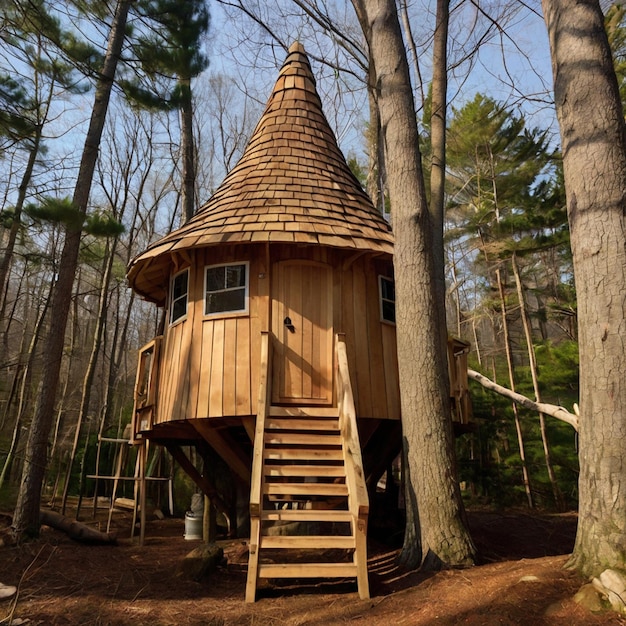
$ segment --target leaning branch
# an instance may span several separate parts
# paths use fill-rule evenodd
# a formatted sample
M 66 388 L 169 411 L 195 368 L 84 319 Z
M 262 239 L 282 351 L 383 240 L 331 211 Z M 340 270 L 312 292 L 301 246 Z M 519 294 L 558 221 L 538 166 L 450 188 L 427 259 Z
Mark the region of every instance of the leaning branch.
M 468 369 L 468 377 L 477 382 L 487 389 L 495 392 L 511 400 L 524 407 L 553 417 L 569 424 L 578 432 L 579 427 L 579 417 L 576 415 L 559 406 L 541 402 L 536 402 L 524 396 L 494 382 L 474 370 Z

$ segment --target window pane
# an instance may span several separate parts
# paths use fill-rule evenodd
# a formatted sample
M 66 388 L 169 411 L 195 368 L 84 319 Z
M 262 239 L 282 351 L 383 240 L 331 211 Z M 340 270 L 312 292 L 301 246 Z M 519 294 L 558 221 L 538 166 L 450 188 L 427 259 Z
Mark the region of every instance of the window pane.
M 383 300 L 382 305 L 382 313 L 384 321 L 395 322 L 396 321 L 395 316 L 395 303 L 389 301 Z
M 187 314 L 188 288 L 188 280 L 189 274 L 188 269 L 175 276 L 172 282 L 171 304 L 170 315 L 170 323 L 173 323 Z
M 174 278 L 173 285 L 173 291 L 172 298 L 175 300 L 179 298 L 187 293 L 188 281 L 188 273 L 189 272 L 185 271 Z
M 383 298 L 387 300 L 391 300 L 395 301 L 395 286 L 393 281 L 385 278 L 381 278 L 381 293 Z
M 206 271 L 206 291 L 209 292 L 219 290 L 225 288 L 225 268 L 222 266 L 218 267 L 208 268 Z
M 241 287 L 245 286 L 245 265 L 235 265 L 231 266 L 226 266 L 226 288 L 232 288 Z
M 245 310 L 245 288 L 219 292 L 211 294 L 207 293 L 206 300 L 205 314 L 216 313 L 230 311 L 240 311 Z
M 186 315 L 187 301 L 186 297 L 173 301 L 172 310 L 171 321 L 172 323 L 178 319 Z

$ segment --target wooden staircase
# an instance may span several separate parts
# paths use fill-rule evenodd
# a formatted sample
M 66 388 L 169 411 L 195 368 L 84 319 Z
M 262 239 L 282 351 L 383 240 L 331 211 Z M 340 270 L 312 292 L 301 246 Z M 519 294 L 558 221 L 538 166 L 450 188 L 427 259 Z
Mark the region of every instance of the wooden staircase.
M 356 578 L 360 598 L 369 598 L 366 542 L 368 502 L 363 473 L 351 392 L 348 379 L 348 389 L 338 389 L 338 407 L 270 407 L 266 388 L 261 390 L 255 438 L 251 494 L 251 533 L 246 598 L 247 602 L 255 602 L 258 578 Z M 338 382 L 345 380 L 338 372 Z

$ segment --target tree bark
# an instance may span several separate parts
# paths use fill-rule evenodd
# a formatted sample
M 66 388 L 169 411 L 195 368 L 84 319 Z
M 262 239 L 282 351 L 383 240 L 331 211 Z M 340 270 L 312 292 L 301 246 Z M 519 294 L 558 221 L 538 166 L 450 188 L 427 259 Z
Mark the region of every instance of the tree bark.
M 464 512 L 455 471 L 446 354 L 441 349 L 445 331 L 440 316 L 444 304 L 437 301 L 433 279 L 435 272 L 432 254 L 433 230 L 425 190 L 414 105 L 405 50 L 394 0 L 352 0 L 367 41 L 374 82 L 372 86 L 376 96 L 384 135 L 389 190 L 395 239 L 394 263 L 396 287 L 398 353 L 403 427 L 403 451 L 406 461 L 406 501 L 407 519 L 404 544 L 400 559 L 407 566 L 429 569 L 473 563 L 475 549 L 464 522 Z
M 586 576 L 596 576 L 607 568 L 626 569 L 626 463 L 624 459 L 624 442 L 626 438 L 626 353 L 624 340 L 626 331 L 626 130 L 612 57 L 604 25 L 603 13 L 597 0 L 542 0 L 542 7 L 550 41 L 556 110 L 560 128 L 566 193 L 577 295 L 580 362 L 580 433 L 579 520 L 576 541 L 570 565 Z
M 21 485 L 12 524 L 13 533 L 18 541 L 24 536 L 37 536 L 40 528 L 39 512 L 43 480 L 47 463 L 47 452 L 48 440 L 54 416 L 54 408 L 63 352 L 65 330 L 72 298 L 72 291 L 81 239 L 81 229 L 67 227 L 56 283 L 53 287 L 52 308 L 53 314 L 44 346 L 46 361 L 37 405 L 30 430 L 25 455 Z M 84 147 L 73 197 L 74 206 L 82 215 L 86 215 L 91 185 L 117 64 L 122 48 L 128 11 L 132 0 L 120 0 L 117 4 L 109 38 L 108 46 L 102 70 L 98 78 L 93 109 Z

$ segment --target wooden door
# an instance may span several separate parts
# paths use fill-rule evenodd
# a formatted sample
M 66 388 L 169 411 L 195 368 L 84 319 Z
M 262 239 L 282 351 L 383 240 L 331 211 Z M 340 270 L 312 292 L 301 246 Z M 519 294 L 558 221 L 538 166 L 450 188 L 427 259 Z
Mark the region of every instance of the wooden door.
M 332 268 L 325 264 L 303 261 L 285 261 L 274 264 L 272 287 L 272 328 L 275 339 L 273 369 L 273 386 L 272 401 L 276 404 L 331 404 L 333 399 L 333 385 Z

